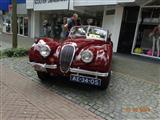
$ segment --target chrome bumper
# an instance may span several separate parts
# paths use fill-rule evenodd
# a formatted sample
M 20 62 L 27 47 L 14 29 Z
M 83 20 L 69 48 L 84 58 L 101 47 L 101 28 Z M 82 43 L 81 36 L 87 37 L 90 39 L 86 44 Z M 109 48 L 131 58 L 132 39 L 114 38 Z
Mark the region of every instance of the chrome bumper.
M 70 68 L 70 72 L 74 73 L 81 74 L 91 75 L 99 77 L 107 77 L 109 73 L 108 72 L 104 73 L 91 71 L 86 70 L 82 69 L 74 68 Z
M 108 72 L 104 73 L 99 72 L 91 71 L 86 70 L 77 68 L 70 68 L 69 72 L 70 71 L 72 73 L 81 74 L 90 75 L 98 77 L 106 77 L 110 74 Z M 52 65 L 42 64 L 40 63 L 30 62 L 28 63 L 32 65 L 32 67 L 33 67 L 38 71 L 46 71 L 46 68 L 51 69 L 56 69 L 57 67 L 57 65 L 56 64 Z M 39 66 L 40 68 L 41 69 L 37 69 L 36 66 Z
M 56 64 L 52 65 L 42 64 L 40 63 L 30 62 L 28 63 L 32 65 L 32 67 L 37 66 L 39 66 L 45 69 L 47 68 L 50 69 L 56 69 L 57 67 L 57 65 Z

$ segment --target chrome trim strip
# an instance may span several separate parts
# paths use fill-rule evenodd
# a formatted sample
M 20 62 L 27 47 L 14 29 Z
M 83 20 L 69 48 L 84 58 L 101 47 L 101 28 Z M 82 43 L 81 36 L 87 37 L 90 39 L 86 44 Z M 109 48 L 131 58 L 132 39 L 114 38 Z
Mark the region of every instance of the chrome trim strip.
M 70 68 L 70 70 L 69 71 L 73 73 L 82 74 L 90 75 L 102 77 L 106 77 L 110 74 L 108 72 L 104 73 L 92 71 L 90 71 L 82 69 L 74 68 Z M 33 68 L 35 66 L 33 65 L 38 65 L 42 67 L 42 68 L 55 69 L 57 68 L 57 65 L 56 64 L 52 65 L 38 63 L 32 62 L 27 62 L 32 65 Z
M 57 65 L 55 64 L 51 65 L 38 63 L 32 62 L 27 62 L 32 65 L 33 68 L 35 66 L 33 65 L 38 65 L 42 67 L 42 68 L 55 69 L 57 68 Z
M 97 76 L 102 77 L 106 77 L 110 74 L 108 72 L 106 73 L 97 72 L 85 70 L 83 69 L 74 68 L 70 68 L 70 72 L 76 73 L 79 74 L 83 74 Z

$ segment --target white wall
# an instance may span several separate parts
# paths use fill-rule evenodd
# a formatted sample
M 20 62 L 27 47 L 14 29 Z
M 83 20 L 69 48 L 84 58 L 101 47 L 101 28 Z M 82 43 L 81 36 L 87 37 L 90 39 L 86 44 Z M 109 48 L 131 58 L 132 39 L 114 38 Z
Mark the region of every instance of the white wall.
M 106 15 L 106 11 L 111 10 L 115 10 L 115 7 L 110 8 L 106 7 L 104 8 L 103 19 L 102 26 L 105 30 L 109 30 L 112 34 L 113 32 L 113 27 L 114 29 L 113 25 L 114 27 L 114 22 L 115 14 L 110 15 Z
M 113 41 L 114 39 L 113 44 L 114 45 L 113 50 L 115 52 L 117 52 L 118 45 L 120 32 L 122 20 L 123 14 L 123 7 L 121 6 L 117 6 L 116 9 L 115 17 L 114 21 L 115 25 L 114 23 L 114 28 L 113 32 L 114 30 L 113 37 Z
M 26 9 L 33 9 L 34 0 L 26 0 Z
M 27 14 L 26 4 L 24 3 L 20 4 L 17 4 L 17 14 Z
M 75 0 L 70 0 L 69 6 L 69 10 L 74 10 L 74 6 L 73 1 Z
M 30 34 L 31 36 L 29 37 L 33 38 L 41 36 L 40 35 L 40 12 L 31 11 L 31 25 L 30 29 L 31 27 L 30 31 L 31 30 Z
M 74 0 L 74 6 L 87 6 L 100 5 L 112 5 L 110 4 L 114 5 L 112 4 L 117 4 L 117 0 Z
M 74 0 L 74 6 L 87 6 L 100 5 L 115 5 L 119 3 L 124 3 L 135 2 L 135 0 Z
M 117 52 L 117 50 L 119 38 L 120 31 L 121 25 L 123 14 L 123 7 L 121 6 L 115 6 L 115 8 L 113 7 L 114 8 L 105 7 L 104 12 L 102 26 L 104 29 L 108 29 L 112 34 L 111 38 L 113 43 L 113 52 Z M 115 14 L 113 15 L 106 15 L 106 11 L 111 9 L 115 9 Z
M 118 3 L 122 3 L 125 2 L 123 3 L 127 2 L 125 3 L 130 2 L 135 2 L 137 0 L 117 0 Z

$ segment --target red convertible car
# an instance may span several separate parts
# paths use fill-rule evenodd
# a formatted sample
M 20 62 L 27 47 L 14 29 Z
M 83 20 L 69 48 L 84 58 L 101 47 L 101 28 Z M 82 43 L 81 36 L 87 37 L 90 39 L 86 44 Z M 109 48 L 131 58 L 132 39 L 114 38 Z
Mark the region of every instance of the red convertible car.
M 98 86 L 99 88 L 106 89 L 109 83 L 111 74 L 112 51 L 112 44 L 109 33 L 101 28 L 100 27 L 92 26 L 76 26 L 71 29 L 68 37 L 65 41 L 61 42 L 58 41 L 50 38 L 39 38 L 35 40 L 35 42 L 31 48 L 29 52 L 29 62 L 37 72 L 38 77 L 42 80 L 44 80 L 49 76 L 68 76 L 70 81 L 81 83 L 89 85 Z

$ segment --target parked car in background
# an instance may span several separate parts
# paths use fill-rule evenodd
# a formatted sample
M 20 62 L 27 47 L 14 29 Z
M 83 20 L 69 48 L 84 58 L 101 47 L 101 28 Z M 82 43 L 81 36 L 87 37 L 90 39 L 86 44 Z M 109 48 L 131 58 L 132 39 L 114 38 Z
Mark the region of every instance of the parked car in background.
M 65 76 L 71 78 L 68 80 L 75 82 L 96 86 L 101 87 L 99 88 L 105 89 L 107 88 L 110 80 L 111 74 L 112 52 L 112 44 L 109 33 L 103 29 L 99 27 L 93 26 L 74 26 L 70 31 L 68 38 L 62 42 L 60 42 L 51 38 L 39 38 L 35 40 L 35 42 L 31 48 L 29 52 L 29 62 L 34 68 L 37 72 L 38 76 L 41 80 L 45 80 L 48 76 Z

